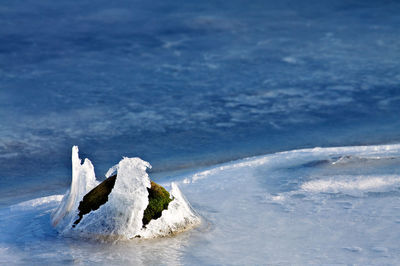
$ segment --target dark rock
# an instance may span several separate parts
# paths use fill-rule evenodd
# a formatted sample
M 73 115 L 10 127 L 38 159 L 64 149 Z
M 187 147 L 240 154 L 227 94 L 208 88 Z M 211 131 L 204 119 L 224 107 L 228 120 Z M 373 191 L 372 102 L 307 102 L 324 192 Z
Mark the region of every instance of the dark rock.
M 85 195 L 80 203 L 78 208 L 79 212 L 79 217 L 74 223 L 73 227 L 79 223 L 85 214 L 86 214 L 93 210 L 97 210 L 101 205 L 105 204 L 108 200 L 108 196 L 111 192 L 115 184 L 116 179 L 118 175 L 113 175 L 105 180 Z M 164 189 L 163 187 L 152 181 L 151 182 L 151 188 L 148 188 L 149 196 L 149 203 L 147 207 L 144 212 L 143 220 L 142 220 L 144 228 L 152 219 L 156 219 L 160 217 L 163 210 L 167 209 L 168 205 L 171 201 L 169 192 Z

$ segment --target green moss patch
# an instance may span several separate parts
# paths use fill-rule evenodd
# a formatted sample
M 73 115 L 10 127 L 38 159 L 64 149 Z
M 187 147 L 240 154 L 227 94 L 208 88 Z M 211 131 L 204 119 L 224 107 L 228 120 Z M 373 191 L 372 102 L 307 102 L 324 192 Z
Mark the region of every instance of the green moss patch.
M 100 206 L 104 204 L 108 201 L 108 197 L 114 187 L 117 175 L 113 175 L 105 180 L 85 195 L 80 203 L 78 208 L 79 212 L 79 218 L 74 222 L 73 227 L 74 227 L 80 222 L 84 215 L 88 213 L 93 210 L 97 210 Z M 145 208 L 144 215 L 142 220 L 144 228 L 152 219 L 154 219 L 161 217 L 162 211 L 168 208 L 168 205 L 171 201 L 169 192 L 164 189 L 163 187 L 152 181 L 151 182 L 151 186 L 148 190 L 149 194 L 149 203 L 146 209 Z
M 161 217 L 162 211 L 168 208 L 168 205 L 172 200 L 168 191 L 167 191 L 161 186 L 152 181 L 151 182 L 151 188 L 148 188 L 149 196 L 149 203 L 147 207 L 144 212 L 144 215 L 142 220 L 144 228 L 152 219 L 156 219 L 160 217 Z
M 108 200 L 108 196 L 111 192 L 115 184 L 116 179 L 117 175 L 113 175 L 105 180 L 97 186 L 84 196 L 78 207 L 79 213 L 78 215 L 79 217 L 74 223 L 73 227 L 80 222 L 84 215 L 88 213 L 93 210 L 97 210 L 101 205 L 105 204 Z

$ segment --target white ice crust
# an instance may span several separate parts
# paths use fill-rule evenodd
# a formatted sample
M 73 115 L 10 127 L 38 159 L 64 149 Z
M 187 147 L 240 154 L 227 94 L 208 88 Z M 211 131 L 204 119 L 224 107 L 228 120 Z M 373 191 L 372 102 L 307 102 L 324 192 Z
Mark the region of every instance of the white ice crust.
M 226 264 L 253 265 L 336 265 L 349 264 L 372 265 L 398 265 L 400 260 L 399 240 L 400 236 L 400 144 L 389 145 L 307 149 L 282 152 L 249 158 L 173 175 L 167 179 L 178 184 L 189 198 L 196 203 L 196 209 L 205 219 L 202 224 L 188 234 L 181 234 L 176 237 L 144 241 L 136 239 L 115 244 L 80 241 L 81 234 L 124 234 L 124 238 L 139 235 L 145 238 L 161 236 L 190 227 L 198 219 L 175 185 L 171 186 L 174 199 L 159 219 L 151 221 L 145 228 L 136 231 L 133 219 L 131 224 L 123 223 L 121 217 L 127 217 L 130 212 L 124 213 L 125 209 L 119 209 L 116 202 L 122 203 L 126 198 L 107 203 L 91 214 L 85 215 L 76 228 L 68 227 L 68 222 L 76 219 L 76 211 L 72 210 L 57 226 L 58 231 L 78 235 L 77 241 L 58 237 L 48 223 L 48 213 L 59 205 L 64 208 L 69 195 L 64 197 L 64 205 L 60 204 L 62 196 L 52 196 L 35 199 L 5 208 L 0 208 L 0 261 L 5 265 L 23 264 L 27 261 L 43 261 L 49 264 L 61 264 L 70 261 L 80 264 L 123 265 L 144 265 L 162 263 L 168 265 Z M 118 185 L 122 191 L 124 185 L 141 176 L 140 182 L 146 185 L 145 162 L 137 160 L 123 160 L 127 167 L 115 171 L 122 177 L 125 170 L 136 173 Z M 120 229 L 111 221 L 118 218 L 121 223 Z M 114 215 L 119 211 L 124 212 L 119 216 Z
M 73 219 L 76 215 L 79 203 L 85 194 L 95 187 L 99 183 L 96 180 L 95 175 L 94 168 L 89 159 L 85 159 L 83 164 L 81 164 L 81 160 L 79 157 L 79 150 L 77 146 L 73 146 L 72 151 L 72 181 L 70 190 L 66 193 L 61 203 L 52 216 L 52 222 L 53 226 L 57 226 L 61 221 L 65 221 Z
M 149 163 L 138 158 L 123 158 L 118 165 L 111 167 L 106 176 L 116 172 L 117 176 L 114 187 L 108 197 L 108 201 L 96 210 L 84 215 L 81 221 L 73 228 L 73 224 L 78 218 L 78 206 L 84 195 L 97 185 L 98 183 L 95 179 L 93 166 L 87 158 L 82 166 L 78 154 L 78 148 L 75 146 L 72 153 L 73 171 L 73 178 L 70 191 L 67 192 L 60 204 L 53 214 L 52 221 L 54 226 L 63 234 L 72 235 L 76 234 L 88 237 L 106 237 L 108 236 L 128 239 L 136 237 L 152 238 L 166 235 L 184 230 L 200 223 L 200 219 L 194 212 L 187 201 L 185 200 L 176 184 L 171 184 L 172 189 L 170 193 L 173 199 L 169 204 L 168 209 L 163 211 L 161 217 L 155 220 L 151 220 L 147 226 L 143 227 L 142 220 L 144 211 L 148 204 L 148 193 L 147 189 L 151 186 L 149 177 L 146 170 L 152 166 Z

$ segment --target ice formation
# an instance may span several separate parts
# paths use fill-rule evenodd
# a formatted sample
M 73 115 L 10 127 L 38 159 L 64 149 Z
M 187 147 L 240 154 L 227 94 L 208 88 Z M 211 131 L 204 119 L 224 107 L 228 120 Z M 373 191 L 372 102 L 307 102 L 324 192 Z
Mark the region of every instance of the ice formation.
M 0 264 L 10 265 L 15 264 L 62 264 L 69 263 L 111 265 L 142 265 L 163 263 L 169 265 L 216 264 L 295 265 L 336 265 L 349 264 L 372 265 L 397 265 L 400 258 L 399 238 L 400 234 L 400 145 L 303 149 L 269 154 L 175 174 L 167 178 L 173 182 L 171 193 L 174 197 L 160 218 L 153 220 L 143 228 L 134 215 L 143 211 L 145 196 L 131 205 L 137 197 L 133 191 L 145 191 L 142 186 L 148 186 L 147 163 L 137 158 L 125 158 L 111 172 L 116 172 L 119 178 L 106 204 L 86 215 L 75 228 L 70 227 L 78 213 L 75 207 L 66 212 L 67 202 L 79 201 L 78 188 L 74 188 L 62 200 L 62 195 L 43 197 L 0 209 Z M 81 241 L 80 237 L 61 237 L 49 223 L 50 212 L 60 206 L 54 217 L 60 219 L 56 229 L 68 235 L 108 235 L 126 238 L 134 237 L 151 238 L 176 232 L 195 225 L 199 220 L 175 184 L 180 186 L 204 219 L 201 224 L 189 232 L 171 237 L 150 240 L 134 239 L 115 243 L 94 241 Z M 76 153 L 74 177 L 86 178 L 85 173 L 91 173 L 81 163 Z
M 72 181 L 70 190 L 66 193 L 60 205 L 57 209 L 53 214 L 52 218 L 52 222 L 53 226 L 57 226 L 61 221 L 65 221 L 73 219 L 75 216 L 75 212 L 78 208 L 79 203 L 85 194 L 95 187 L 98 183 L 100 182 L 96 181 L 95 175 L 94 168 L 89 159 L 85 159 L 83 164 L 81 164 L 81 160 L 79 157 L 79 150 L 77 146 L 72 147 Z
M 152 238 L 166 235 L 184 230 L 200 223 L 200 219 L 195 213 L 180 191 L 177 185 L 173 183 L 171 185 L 172 189 L 170 193 L 173 200 L 169 204 L 168 209 L 164 210 L 160 218 L 153 220 L 144 227 L 142 221 L 144 211 L 149 203 L 148 196 L 149 194 L 147 188 L 150 188 L 150 179 L 146 171 L 151 166 L 148 162 L 144 161 L 139 158 L 123 158 L 118 165 L 114 166 L 107 172 L 106 177 L 113 173 L 117 173 L 116 181 L 113 189 L 108 197 L 108 201 L 97 209 L 83 216 L 82 220 L 75 226 L 72 225 L 77 218 L 79 202 L 83 199 L 84 195 L 99 183 L 95 178 L 94 167 L 87 158 L 82 165 L 78 155 L 78 149 L 75 145 L 72 150 L 72 156 L 73 174 L 71 188 L 65 195 L 59 206 L 54 212 L 52 216 L 52 224 L 62 233 L 68 235 L 80 235 L 90 237 L 108 237 L 108 236 L 128 239 L 136 237 Z

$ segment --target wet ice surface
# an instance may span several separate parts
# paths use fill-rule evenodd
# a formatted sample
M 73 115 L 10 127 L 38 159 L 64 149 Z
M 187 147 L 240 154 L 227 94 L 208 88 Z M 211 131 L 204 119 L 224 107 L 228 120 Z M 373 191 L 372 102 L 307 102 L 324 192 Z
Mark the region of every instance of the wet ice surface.
M 0 162 L 0 202 L 2 206 L 41 195 L 63 191 L 69 185 L 69 148 L 75 143 L 88 152 L 101 175 L 108 169 L 110 162 L 118 162 L 122 154 L 131 157 L 138 156 L 152 163 L 155 172 L 186 167 L 196 167 L 261 154 L 304 147 L 357 145 L 398 142 L 400 97 L 398 86 L 400 82 L 399 42 L 400 28 L 398 1 L 253 1 L 206 2 L 122 1 L 78 1 L 36 1 L 4 1 L 0 8 Z M 22 169 L 19 164 L 22 159 L 25 163 Z
M 194 208 L 203 218 L 202 224 L 195 229 L 170 237 L 148 240 L 135 240 L 104 243 L 58 236 L 50 224 L 50 212 L 59 204 L 60 196 L 34 200 L 0 210 L 0 261 L 4 263 L 45 262 L 52 263 L 147 264 L 164 262 L 168 264 L 308 264 L 396 264 L 399 259 L 400 216 L 399 211 L 400 197 L 400 145 L 327 148 L 291 151 L 245 159 L 196 171 L 165 177 L 166 185 L 171 181 L 178 182 L 181 189 Z

